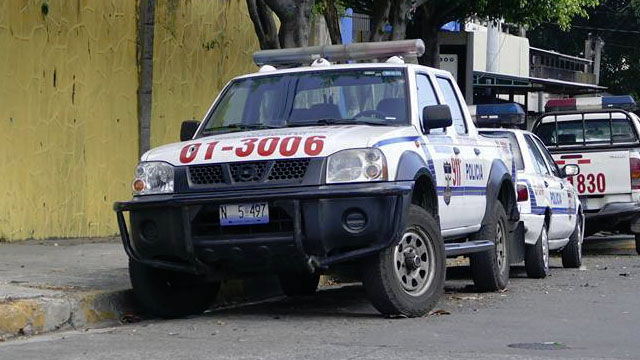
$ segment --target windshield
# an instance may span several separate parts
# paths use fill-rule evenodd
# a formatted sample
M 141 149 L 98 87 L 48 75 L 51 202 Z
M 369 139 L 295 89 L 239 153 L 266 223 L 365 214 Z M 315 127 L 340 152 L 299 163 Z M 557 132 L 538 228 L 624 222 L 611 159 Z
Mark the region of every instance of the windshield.
M 343 123 L 361 123 L 373 125 L 387 125 L 394 126 L 409 124 L 405 69 L 384 68 L 378 69 L 340 70 L 290 73 L 277 75 L 253 77 L 235 80 L 227 87 L 220 100 L 208 117 L 202 134 L 233 129 L 264 128 Z
M 557 121 L 557 130 L 554 122 L 540 124 L 534 131 L 539 138 L 543 141 L 545 145 L 558 145 L 562 146 L 575 145 L 602 144 L 608 144 L 631 143 L 637 141 L 637 137 L 632 125 L 628 119 L 612 119 L 611 124 L 608 118 L 605 119 L 589 119 L 584 121 L 584 127 L 582 120 L 562 121 Z

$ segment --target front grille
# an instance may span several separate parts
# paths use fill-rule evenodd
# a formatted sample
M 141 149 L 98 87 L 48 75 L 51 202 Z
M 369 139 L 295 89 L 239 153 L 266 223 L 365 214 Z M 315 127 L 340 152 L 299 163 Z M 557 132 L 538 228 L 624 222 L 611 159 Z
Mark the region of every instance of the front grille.
M 285 180 L 301 180 L 305 174 L 310 161 L 309 159 L 294 159 L 290 160 L 286 160 L 276 161 L 274 165 L 269 173 L 268 180 L 272 181 Z
M 310 163 L 310 159 L 284 159 L 280 160 L 242 162 L 219 164 L 190 166 L 187 171 L 190 184 L 198 186 L 215 185 L 230 185 L 234 183 L 250 183 L 271 182 L 280 184 L 285 183 L 297 183 L 301 182 L 306 174 Z
M 262 180 L 267 168 L 269 164 L 265 160 L 260 162 L 251 162 L 233 163 L 229 164 L 230 173 L 232 178 L 234 182 L 256 182 Z
M 189 167 L 189 176 L 191 183 L 198 185 L 217 184 L 221 184 L 225 183 L 224 177 L 221 165 L 205 165 L 203 166 L 193 166 Z

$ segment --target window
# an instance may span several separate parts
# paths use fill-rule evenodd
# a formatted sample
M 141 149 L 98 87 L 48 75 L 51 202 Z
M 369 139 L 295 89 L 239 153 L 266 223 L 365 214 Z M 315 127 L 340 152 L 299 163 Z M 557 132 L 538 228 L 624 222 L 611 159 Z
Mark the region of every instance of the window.
M 436 96 L 431 82 L 428 76 L 423 74 L 418 74 L 416 78 L 418 107 L 418 116 L 420 120 L 420 124 L 422 124 L 423 116 L 423 108 L 427 106 L 437 105 L 438 101 Z M 429 132 L 432 134 L 444 134 L 444 129 L 433 129 Z
M 537 138 L 532 136 L 531 138 L 532 138 L 537 145 L 540 151 L 540 152 L 546 160 L 549 168 L 550 168 L 552 173 L 557 177 L 560 177 L 560 171 L 555 161 L 546 148 L 542 142 Z
M 438 77 L 437 80 L 444 97 L 445 104 L 449 105 L 451 112 L 453 123 L 455 129 L 458 134 L 463 134 L 467 133 L 467 130 L 465 122 L 464 117 L 460 104 L 459 100 L 454 89 L 453 85 L 449 79 L 443 78 Z
M 524 170 L 524 165 L 522 156 L 518 142 L 514 133 L 506 131 L 502 131 L 496 130 L 497 131 L 490 130 L 492 131 L 482 131 L 481 134 L 487 137 L 508 139 L 513 155 L 514 161 L 516 166 L 516 170 Z
M 525 141 L 529 150 L 530 156 L 533 162 L 536 173 L 544 175 L 548 175 L 550 174 L 546 164 L 544 158 L 530 136 L 525 136 Z
M 637 142 L 637 137 L 634 129 L 628 119 L 612 119 L 610 125 L 609 118 L 601 119 L 586 119 L 583 126 L 582 120 L 558 121 L 557 126 L 557 132 L 555 122 L 542 123 L 534 132 L 541 138 L 545 145 L 580 145 L 618 143 L 632 143 Z

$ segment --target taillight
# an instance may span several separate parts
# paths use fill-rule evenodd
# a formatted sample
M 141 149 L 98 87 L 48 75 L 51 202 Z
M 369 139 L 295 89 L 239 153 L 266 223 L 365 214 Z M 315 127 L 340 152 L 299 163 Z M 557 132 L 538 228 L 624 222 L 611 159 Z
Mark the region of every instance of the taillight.
M 526 201 L 529 199 L 529 195 L 527 186 L 526 185 L 518 184 L 517 187 L 517 201 L 520 202 Z
M 634 157 L 630 157 L 629 162 L 630 160 L 630 174 L 631 186 L 632 190 L 636 190 L 640 189 L 640 158 Z

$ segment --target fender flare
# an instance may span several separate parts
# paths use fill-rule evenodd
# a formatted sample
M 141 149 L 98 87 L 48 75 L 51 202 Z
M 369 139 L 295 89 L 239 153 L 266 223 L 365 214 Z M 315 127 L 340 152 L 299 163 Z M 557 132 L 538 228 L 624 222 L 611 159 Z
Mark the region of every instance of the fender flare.
M 438 197 L 436 175 L 433 161 L 432 161 L 427 152 L 427 162 L 417 153 L 413 151 L 405 151 L 401 156 L 398 162 L 398 166 L 396 174 L 396 181 L 414 181 L 413 186 L 415 187 L 416 182 L 420 177 L 425 176 L 430 179 L 432 186 L 432 191 L 435 196 L 434 203 L 435 209 L 432 209 L 435 216 L 437 217 L 439 213 L 438 204 Z
M 416 181 L 420 176 L 424 175 L 428 176 L 434 185 L 434 190 L 436 190 L 436 178 L 434 165 L 432 160 L 430 158 L 426 161 L 414 151 L 406 151 L 399 157 L 395 181 Z
M 489 216 L 493 211 L 495 200 L 498 200 L 502 184 L 506 182 L 508 184 L 510 193 L 513 198 L 509 207 L 505 209 L 506 213 L 510 220 L 515 221 L 519 221 L 519 213 L 515 196 L 514 178 L 512 177 L 511 173 L 504 163 L 504 162 L 498 159 L 494 159 L 492 164 L 487 183 L 486 194 L 486 207 L 484 216 L 481 224 L 486 225 Z

